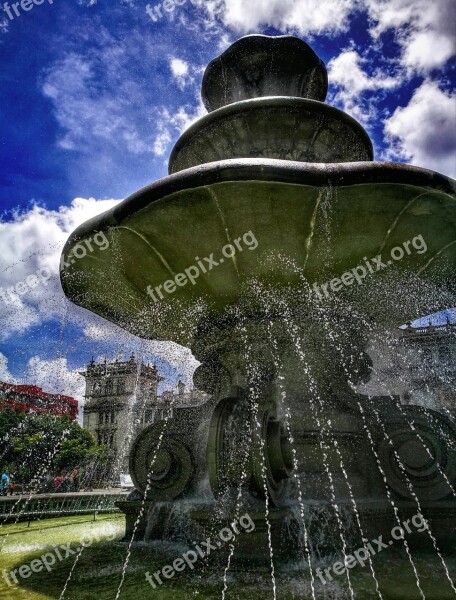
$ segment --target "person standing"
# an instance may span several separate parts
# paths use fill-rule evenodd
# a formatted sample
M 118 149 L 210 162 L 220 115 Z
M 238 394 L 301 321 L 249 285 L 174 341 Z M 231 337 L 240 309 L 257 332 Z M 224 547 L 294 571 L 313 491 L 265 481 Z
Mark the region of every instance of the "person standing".
M 54 491 L 58 493 L 60 493 L 64 490 L 61 489 L 63 480 L 64 480 L 64 476 L 62 473 L 60 474 L 54 478 Z
M 11 497 L 14 493 L 15 484 L 14 480 L 14 476 L 9 470 L 5 471 L 9 478 L 9 490 Z
M 2 496 L 6 496 L 8 493 L 9 485 L 10 481 L 9 476 L 7 470 L 6 470 L 2 473 L 1 477 L 0 492 Z
M 76 468 L 74 468 L 70 475 L 73 479 L 74 491 L 79 492 L 80 488 L 79 475 L 78 469 Z

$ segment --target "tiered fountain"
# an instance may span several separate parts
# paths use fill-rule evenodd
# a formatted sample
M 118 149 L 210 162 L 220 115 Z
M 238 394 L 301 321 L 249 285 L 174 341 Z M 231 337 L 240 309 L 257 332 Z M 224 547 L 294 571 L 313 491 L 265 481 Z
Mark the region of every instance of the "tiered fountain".
M 127 536 L 149 540 L 182 536 L 181 521 L 173 518 L 179 513 L 186 516 L 189 539 L 201 539 L 247 509 L 257 523 L 256 535 L 241 535 L 236 543 L 238 555 L 261 561 L 268 552 L 268 530 L 276 556 L 304 551 L 316 551 L 315 536 L 326 526 L 320 551 L 339 543 L 359 544 L 359 537 L 378 536 L 402 519 L 423 510 L 438 544 L 447 544 L 456 510 L 456 425 L 438 412 L 401 404 L 394 398 L 368 398 L 357 393 L 357 386 L 369 378 L 371 363 L 365 351 L 368 338 L 419 316 L 453 305 L 456 291 L 456 212 L 454 182 L 437 173 L 404 165 L 374 162 L 371 141 L 362 127 L 348 115 L 324 103 L 328 82 L 325 66 L 308 45 L 296 37 L 251 35 L 239 40 L 206 68 L 202 94 L 208 113 L 183 134 L 171 154 L 169 176 L 137 192 L 110 211 L 84 224 L 72 235 L 63 252 L 67 258 L 75 244 L 101 230 L 111 240 L 109 250 L 74 261 L 61 274 L 64 292 L 75 302 L 143 338 L 173 341 L 190 348 L 201 363 L 193 378 L 196 386 L 213 395 L 210 402 L 199 408 L 178 409 L 173 419 L 156 423 L 140 432 L 131 449 L 130 469 L 136 490 L 122 507 L 127 515 Z M 221 257 L 221 247 L 241 239 L 249 231 L 259 244 L 253 252 L 244 248 L 190 284 L 170 286 L 162 299 L 147 292 L 173 279 L 203 257 Z M 341 284 L 339 277 L 381 255 L 385 267 L 370 269 L 361 283 Z M 427 253 L 409 252 L 391 265 L 391 250 L 419 236 L 426 241 Z M 327 283 L 328 294 L 313 286 Z

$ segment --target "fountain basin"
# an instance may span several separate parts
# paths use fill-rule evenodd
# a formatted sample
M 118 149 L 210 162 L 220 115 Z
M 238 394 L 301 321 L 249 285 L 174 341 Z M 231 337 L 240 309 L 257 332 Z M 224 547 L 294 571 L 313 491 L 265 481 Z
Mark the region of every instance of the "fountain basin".
M 109 249 L 73 261 L 60 273 L 64 291 L 74 302 L 122 326 L 141 337 L 173 341 L 191 346 L 193 332 L 174 324 L 204 303 L 203 319 L 221 317 L 226 308 L 239 302 L 243 283 L 254 277 L 277 289 L 299 283 L 304 275 L 310 286 L 327 282 L 380 254 L 386 257 L 393 248 L 420 234 L 427 243 L 427 253 L 413 253 L 392 265 L 396 273 L 409 275 L 418 283 L 429 286 L 437 292 L 433 296 L 415 294 L 382 308 L 375 295 L 371 302 L 360 293 L 359 302 L 365 314 L 384 325 L 394 325 L 448 306 L 456 289 L 456 240 L 455 181 L 436 173 L 411 166 L 371 162 L 332 164 L 313 164 L 278 160 L 251 159 L 221 161 L 183 171 L 159 181 L 137 192 L 111 210 L 87 222 L 75 231 L 64 248 L 63 256 L 68 258 L 79 243 L 102 230 L 110 242 Z M 162 302 L 153 302 L 146 288 L 160 286 L 195 263 L 195 259 L 218 254 L 223 246 L 251 230 L 259 244 L 255 251 L 244 250 L 197 279 L 196 284 L 179 287 Z M 265 260 L 276 252 L 294 262 L 296 268 L 285 269 L 283 260 Z M 372 276 L 368 283 L 379 286 L 389 270 L 385 269 Z M 391 282 L 389 296 L 403 292 L 403 281 L 396 290 Z M 163 317 L 167 309 L 173 313 L 173 323 Z M 357 293 L 364 286 L 355 286 Z

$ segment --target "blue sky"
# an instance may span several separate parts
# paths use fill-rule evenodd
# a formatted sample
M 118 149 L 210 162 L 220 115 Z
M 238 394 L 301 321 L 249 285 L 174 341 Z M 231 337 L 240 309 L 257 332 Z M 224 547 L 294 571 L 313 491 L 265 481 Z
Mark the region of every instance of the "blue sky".
M 146 12 L 147 2 L 135 0 L 47 0 L 25 12 L 19 5 L 19 16 L 0 9 L 0 132 L 0 207 L 0 288 L 6 289 L 48 264 L 54 275 L 47 282 L 8 305 L 0 300 L 0 378 L 36 381 L 49 388 L 80 394 L 81 380 L 73 373 L 92 356 L 114 356 L 130 346 L 140 350 L 140 341 L 126 336 L 119 342 L 119 331 L 85 312 L 68 306 L 62 297 L 56 275 L 59 252 L 69 233 L 80 223 L 110 207 L 139 188 L 167 174 L 167 159 L 175 141 L 186 127 L 205 112 L 200 101 L 200 85 L 205 65 L 237 38 L 248 33 L 293 34 L 305 39 L 328 65 L 330 87 L 327 101 L 357 118 L 373 138 L 376 160 L 392 160 L 426 167 L 454 177 L 456 173 L 455 98 L 455 4 L 449 0 L 229 0 L 187 0 L 154 22 Z M 154 343 L 145 349 L 173 384 L 180 375 L 188 381 L 195 363 L 185 350 Z M 60 377 L 55 382 L 50 375 L 58 369 Z

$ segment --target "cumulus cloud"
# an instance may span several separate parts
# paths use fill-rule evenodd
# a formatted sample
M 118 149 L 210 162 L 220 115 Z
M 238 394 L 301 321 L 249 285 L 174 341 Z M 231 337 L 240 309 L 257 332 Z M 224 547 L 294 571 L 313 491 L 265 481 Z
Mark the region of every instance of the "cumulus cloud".
M 118 200 L 102 200 L 76 198 L 68 207 L 52 210 L 36 206 L 26 212 L 14 214 L 12 221 L 0 222 L 0 319 L 2 323 L 0 338 L 5 339 L 17 333 L 24 333 L 31 327 L 51 318 L 59 317 L 66 310 L 67 300 L 63 295 L 58 276 L 60 257 L 65 242 L 73 230 L 83 222 L 117 205 Z
M 358 0 L 321 0 L 317 2 L 313 0 L 257 0 L 253 2 L 246 2 L 242 0 L 193 0 L 194 4 L 205 11 L 210 21 L 218 19 L 227 27 L 241 33 L 255 32 L 263 26 L 270 25 L 282 30 L 294 31 L 304 35 L 311 33 L 336 33 L 347 29 L 350 15 L 358 4 Z
M 37 356 L 34 356 L 28 360 L 27 370 L 23 378 L 25 383 L 31 383 L 40 387 L 47 392 L 50 393 L 69 395 L 75 398 L 82 404 L 84 399 L 85 382 L 84 378 L 79 374 L 79 369 L 69 370 L 67 358 L 59 358 L 48 360 L 44 360 Z
M 10 372 L 8 366 L 8 358 L 2 353 L 0 353 L 0 381 L 2 381 L 12 383 L 16 383 L 16 379 L 14 377 Z
M 332 92 L 328 98 L 330 102 L 348 113 L 365 125 L 372 119 L 376 117 L 375 103 L 378 98 L 366 98 L 365 92 L 378 91 L 385 92 L 398 86 L 401 81 L 398 77 L 391 76 L 387 73 L 379 71 L 369 75 L 367 71 L 368 61 L 364 58 L 354 49 L 346 49 L 328 63 L 328 75 L 331 86 Z
M 171 72 L 173 76 L 176 80 L 179 86 L 183 90 L 188 83 L 192 81 L 191 76 L 189 79 L 189 64 L 184 60 L 177 58 L 171 58 L 170 63 Z
M 454 29 L 455 9 L 453 0 L 440 0 L 433 2 L 422 0 L 366 0 L 366 6 L 372 21 L 371 33 L 375 37 L 389 30 L 394 29 L 396 38 L 402 49 L 402 63 L 411 73 L 428 74 L 431 70 L 443 67 L 456 51 L 456 39 Z
M 279 30 L 293 32 L 305 36 L 317 34 L 336 35 L 348 29 L 351 18 L 362 13 L 367 13 L 371 23 L 370 32 L 372 37 L 376 42 L 380 35 L 392 30 L 402 52 L 401 59 L 403 66 L 411 73 L 428 74 L 432 69 L 441 68 L 456 51 L 456 39 L 454 33 L 454 18 L 455 12 L 453 0 L 440 0 L 433 2 L 426 0 L 311 0 L 258 0 L 252 3 L 241 0 L 192 0 L 204 12 L 209 25 L 219 22 L 238 33 L 249 33 L 256 32 L 264 26 L 271 26 Z
M 413 164 L 434 170 L 456 178 L 456 93 L 451 94 L 441 90 L 435 82 L 425 81 L 415 92 L 407 106 L 397 108 L 391 117 L 385 121 L 385 131 L 391 146 L 387 154 L 389 158 L 409 161 Z
M 158 131 L 155 138 L 154 145 L 154 153 L 158 156 L 162 156 L 166 154 L 169 149 L 170 143 L 175 137 L 176 133 L 180 135 L 197 120 L 208 113 L 200 99 L 195 109 L 188 105 L 179 107 L 173 114 L 167 107 L 161 107 L 157 112 L 156 126 Z
M 81 407 L 84 403 L 85 380 L 79 373 L 79 369 L 70 369 L 66 358 L 59 358 L 51 360 L 44 360 L 37 356 L 34 356 L 29 359 L 26 368 L 19 378 L 13 376 L 8 367 L 8 359 L 4 354 L 0 353 L 0 381 L 21 385 L 32 385 L 40 387 L 47 393 L 60 394 L 73 397 L 78 401 Z

